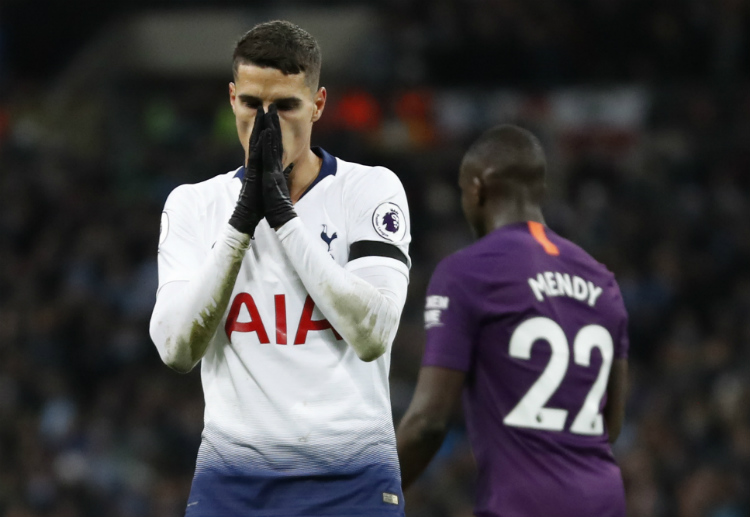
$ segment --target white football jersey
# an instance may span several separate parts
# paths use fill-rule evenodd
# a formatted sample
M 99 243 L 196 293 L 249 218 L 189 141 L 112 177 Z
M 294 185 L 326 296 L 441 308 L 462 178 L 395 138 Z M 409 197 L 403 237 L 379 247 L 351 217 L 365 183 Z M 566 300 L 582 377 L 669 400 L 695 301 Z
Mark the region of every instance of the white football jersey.
M 233 508 L 277 508 L 281 511 L 261 514 L 278 516 L 295 514 L 293 499 L 306 498 L 309 515 L 340 515 L 331 509 L 330 498 L 351 497 L 361 500 L 363 515 L 391 515 L 402 503 L 388 382 L 390 350 L 374 362 L 362 362 L 319 311 L 286 256 L 278 237 L 264 218 L 258 226 L 235 283 L 227 311 L 202 360 L 201 373 L 205 402 L 204 428 L 188 510 L 209 503 L 216 508 L 202 508 L 200 515 L 229 515 Z M 317 242 L 339 264 L 349 270 L 380 264 L 395 268 L 408 278 L 410 225 L 406 196 L 398 178 L 388 169 L 344 162 L 315 147 L 313 151 L 324 159 L 319 176 L 295 205 L 296 213 Z M 163 213 L 159 252 L 159 288 L 168 282 L 189 280 L 204 261 L 233 212 L 241 189 L 244 168 L 196 184 L 179 186 L 169 196 Z M 401 260 L 379 254 L 350 257 L 350 246 L 357 242 L 388 246 Z M 338 484 L 331 479 L 350 480 Z M 320 487 L 309 481 L 321 480 Z

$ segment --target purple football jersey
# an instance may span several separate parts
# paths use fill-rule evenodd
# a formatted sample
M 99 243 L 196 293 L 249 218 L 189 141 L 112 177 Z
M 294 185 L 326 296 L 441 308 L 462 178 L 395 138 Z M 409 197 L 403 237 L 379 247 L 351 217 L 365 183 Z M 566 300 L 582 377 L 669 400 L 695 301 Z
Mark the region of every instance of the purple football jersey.
M 613 359 L 628 357 L 627 314 L 614 275 L 580 248 L 535 222 L 506 225 L 442 261 L 433 274 L 426 298 L 425 322 L 427 338 L 423 364 L 468 372 L 464 395 L 464 408 L 469 437 L 478 467 L 476 517 L 625 517 L 625 499 L 621 473 L 613 457 L 601 411 L 606 403 L 606 387 Z

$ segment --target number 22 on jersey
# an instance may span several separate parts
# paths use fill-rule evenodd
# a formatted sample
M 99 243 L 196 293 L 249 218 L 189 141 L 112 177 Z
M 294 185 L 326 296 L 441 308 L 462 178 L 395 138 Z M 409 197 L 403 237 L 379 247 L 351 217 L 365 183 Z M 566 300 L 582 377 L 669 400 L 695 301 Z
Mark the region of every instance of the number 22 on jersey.
M 570 350 L 568 341 L 563 330 L 558 323 L 547 317 L 535 317 L 521 323 L 516 329 L 510 339 L 509 352 L 511 357 L 526 360 L 531 358 L 531 350 L 535 342 L 542 340 L 547 341 L 552 349 L 550 359 L 541 375 L 504 419 L 506 425 L 519 427 L 563 432 L 568 413 L 565 409 L 544 407 L 548 401 L 559 387 L 565 377 L 570 359 Z M 608 330 L 599 325 L 587 325 L 578 331 L 573 344 L 573 359 L 576 364 L 586 367 L 590 366 L 591 353 L 595 347 L 601 351 L 602 361 L 598 375 L 569 429 L 573 434 L 588 435 L 601 435 L 604 431 L 603 417 L 598 410 L 606 388 L 614 353 L 613 340 Z

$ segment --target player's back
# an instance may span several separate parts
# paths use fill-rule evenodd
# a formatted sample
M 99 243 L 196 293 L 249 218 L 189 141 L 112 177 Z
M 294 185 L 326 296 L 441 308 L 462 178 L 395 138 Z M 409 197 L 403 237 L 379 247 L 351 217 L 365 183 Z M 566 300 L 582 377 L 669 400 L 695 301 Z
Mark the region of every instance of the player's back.
M 430 357 L 431 334 L 441 334 L 434 340 L 464 339 L 470 351 L 454 364 L 468 372 L 464 401 L 468 430 L 479 470 L 476 516 L 517 517 L 548 516 L 565 517 L 624 517 L 624 493 L 620 471 L 612 456 L 602 412 L 606 399 L 607 381 L 613 359 L 627 355 L 626 313 L 613 275 L 580 248 L 537 223 L 519 223 L 500 228 L 469 247 L 444 260 L 434 274 L 427 302 L 428 347 L 424 364 L 444 365 L 453 363 Z

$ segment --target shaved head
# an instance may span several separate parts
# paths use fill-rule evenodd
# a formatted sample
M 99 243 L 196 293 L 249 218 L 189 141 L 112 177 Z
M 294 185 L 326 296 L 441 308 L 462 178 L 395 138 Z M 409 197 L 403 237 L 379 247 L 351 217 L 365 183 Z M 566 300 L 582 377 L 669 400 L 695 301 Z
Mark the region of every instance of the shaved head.
M 489 129 L 478 138 L 464 155 L 459 175 L 459 185 L 462 191 L 462 206 L 466 218 L 476 235 L 481 237 L 493 229 L 511 222 L 528 220 L 543 221 L 540 205 L 546 189 L 545 177 L 546 161 L 540 141 L 530 132 L 517 126 L 505 124 Z
M 544 192 L 546 161 L 543 149 L 538 139 L 530 132 L 517 126 L 506 124 L 491 128 L 484 133 L 474 142 L 465 155 L 461 167 L 461 176 L 465 176 L 464 181 L 477 177 L 488 187 L 488 195 L 514 196 L 517 189 L 527 190 L 531 202 L 540 202 Z

